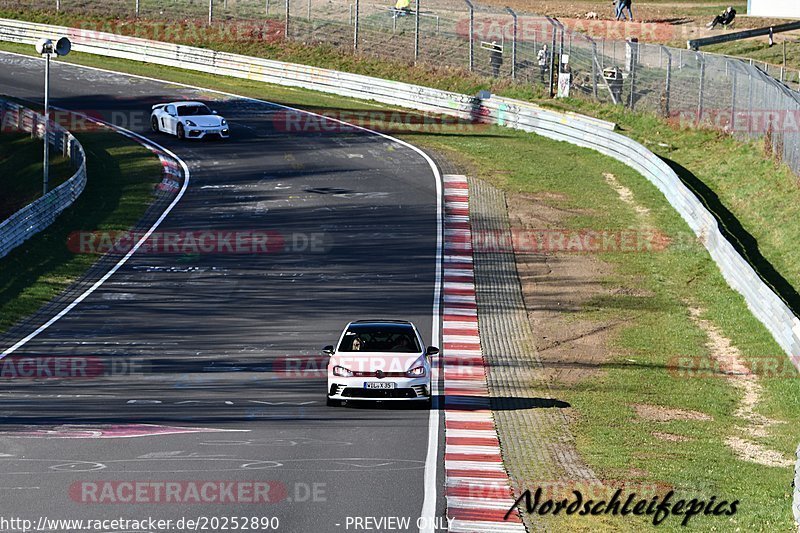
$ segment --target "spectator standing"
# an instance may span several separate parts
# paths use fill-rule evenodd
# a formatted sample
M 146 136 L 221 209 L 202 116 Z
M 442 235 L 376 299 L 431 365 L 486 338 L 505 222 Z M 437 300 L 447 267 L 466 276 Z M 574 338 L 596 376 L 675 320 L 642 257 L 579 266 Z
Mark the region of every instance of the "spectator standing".
M 620 20 L 620 18 L 627 20 L 624 11 L 627 9 L 630 21 L 634 20 L 632 12 L 632 0 L 618 0 L 617 7 L 617 13 L 616 20 Z
M 490 64 L 492 69 L 492 73 L 493 77 L 498 78 L 499 76 L 501 66 L 503 62 L 503 55 L 502 48 L 498 45 L 497 45 L 496 41 L 492 41 L 492 48 L 490 52 Z
M 548 45 L 544 44 L 537 54 L 537 60 L 540 72 L 540 77 L 543 84 L 547 81 L 545 79 L 545 75 L 547 68 L 547 64 L 549 59 L 549 55 L 547 46 Z

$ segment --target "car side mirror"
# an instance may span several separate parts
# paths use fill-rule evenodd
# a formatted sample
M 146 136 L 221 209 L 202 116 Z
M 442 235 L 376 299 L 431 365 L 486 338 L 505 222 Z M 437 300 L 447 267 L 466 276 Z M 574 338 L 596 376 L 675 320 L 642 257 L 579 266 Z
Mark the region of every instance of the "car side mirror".
M 334 352 L 334 348 L 333 345 L 328 345 L 323 348 L 322 351 L 324 353 L 327 355 L 332 356 Z
M 433 346 L 429 346 L 426 351 L 426 355 L 430 356 L 439 354 L 440 351 L 438 347 Z

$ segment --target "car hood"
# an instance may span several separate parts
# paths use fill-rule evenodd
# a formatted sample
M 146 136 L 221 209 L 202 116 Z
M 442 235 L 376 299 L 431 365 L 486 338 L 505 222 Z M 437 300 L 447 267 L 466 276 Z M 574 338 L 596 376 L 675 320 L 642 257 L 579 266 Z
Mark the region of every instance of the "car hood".
M 422 353 L 396 353 L 391 352 L 379 353 L 368 353 L 347 352 L 334 354 L 331 359 L 331 366 L 341 366 L 355 372 L 360 372 L 373 373 L 379 370 L 385 373 L 403 373 L 410 369 L 414 363 L 422 356 Z
M 223 118 L 217 115 L 204 115 L 200 116 L 189 116 L 181 117 L 183 121 L 190 120 L 198 126 L 205 127 L 216 127 L 221 125 Z

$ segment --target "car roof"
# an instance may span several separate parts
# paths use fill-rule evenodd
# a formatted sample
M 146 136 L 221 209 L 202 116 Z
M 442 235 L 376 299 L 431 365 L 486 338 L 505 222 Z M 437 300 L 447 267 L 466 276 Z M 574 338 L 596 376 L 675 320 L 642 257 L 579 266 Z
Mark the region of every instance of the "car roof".
M 374 319 L 372 320 L 361 320 L 351 321 L 350 324 L 384 324 L 405 325 L 414 326 L 410 321 L 401 320 L 381 319 Z
M 175 106 L 184 105 L 207 105 L 202 102 L 194 101 L 182 101 L 178 102 L 169 102 L 162 105 L 177 105 Z

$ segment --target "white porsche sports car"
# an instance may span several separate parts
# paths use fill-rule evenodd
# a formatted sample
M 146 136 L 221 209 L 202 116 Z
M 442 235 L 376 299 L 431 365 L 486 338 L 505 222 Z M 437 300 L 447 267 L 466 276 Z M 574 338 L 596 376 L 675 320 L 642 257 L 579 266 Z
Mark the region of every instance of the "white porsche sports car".
M 327 368 L 327 405 L 337 405 L 346 400 L 412 401 L 424 402 L 429 406 L 431 401 L 431 356 L 438 354 L 440 349 L 432 346 L 426 348 L 414 324 L 407 321 L 381 320 L 361 320 L 349 323 L 342 332 L 337 348 L 332 345 L 324 347 L 322 351 L 330 356 Z
M 229 129 L 227 121 L 202 103 L 189 101 L 160 104 L 152 106 L 151 121 L 151 129 L 155 132 L 163 132 L 175 135 L 181 140 L 186 138 L 197 139 L 214 136 L 221 138 L 229 138 Z

